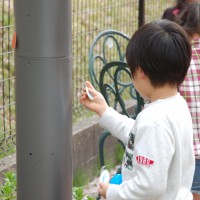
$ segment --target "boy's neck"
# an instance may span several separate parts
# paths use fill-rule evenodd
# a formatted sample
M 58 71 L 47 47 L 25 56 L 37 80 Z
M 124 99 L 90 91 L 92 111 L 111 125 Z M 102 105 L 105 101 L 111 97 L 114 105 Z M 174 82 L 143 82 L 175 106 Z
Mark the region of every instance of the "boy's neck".
M 175 96 L 178 92 L 178 90 L 176 86 L 166 85 L 165 86 L 154 88 L 152 88 L 152 90 L 149 97 L 150 97 L 150 101 L 152 102 L 157 100 L 160 99 L 164 99 L 169 98 Z

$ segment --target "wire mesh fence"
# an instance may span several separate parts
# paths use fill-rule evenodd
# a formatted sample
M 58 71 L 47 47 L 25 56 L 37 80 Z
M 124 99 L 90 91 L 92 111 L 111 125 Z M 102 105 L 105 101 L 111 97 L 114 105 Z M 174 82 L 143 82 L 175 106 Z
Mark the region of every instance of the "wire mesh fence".
M 92 114 L 81 106 L 79 99 L 85 80 L 89 80 L 88 65 L 90 46 L 93 40 L 100 32 L 108 29 L 112 29 L 120 31 L 130 36 L 138 27 L 138 12 L 139 0 L 80 0 L 72 0 L 72 41 L 73 71 L 73 121 L 76 123 L 88 117 Z M 14 21 L 13 0 L 0 0 L 0 158 L 12 153 L 15 151 L 15 92 L 15 79 L 14 58 L 14 54 L 11 47 L 12 37 L 14 30 Z M 173 0 L 145 0 L 145 23 L 161 17 L 164 9 L 172 5 Z
M 15 80 L 14 71 L 14 57 L 12 49 L 11 44 L 12 35 L 14 30 L 13 4 L 11 0 L 1 0 L 0 3 L 0 158 L 15 151 L 15 107 L 14 84 Z
M 73 76 L 74 84 L 73 91 L 74 97 L 73 101 L 74 121 L 81 120 L 80 115 L 85 117 L 91 114 L 81 106 L 79 102 L 79 96 L 82 89 L 82 84 L 85 80 L 89 80 L 88 69 L 89 48 L 93 40 L 98 33 L 107 29 L 111 29 L 118 30 L 127 34 L 131 34 L 135 30 L 137 29 L 138 1 L 136 0 L 122 0 L 114 1 L 116 0 L 100 1 L 95 1 L 91 0 L 87 1 L 81 1 L 77 0 L 73 2 Z

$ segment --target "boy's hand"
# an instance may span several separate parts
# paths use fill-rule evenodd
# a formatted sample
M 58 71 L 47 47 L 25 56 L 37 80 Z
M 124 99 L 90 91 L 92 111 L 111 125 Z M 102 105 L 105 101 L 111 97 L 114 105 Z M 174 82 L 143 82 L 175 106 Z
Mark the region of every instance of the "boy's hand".
M 102 115 L 109 106 L 107 104 L 104 98 L 101 93 L 97 92 L 89 81 L 86 81 L 85 83 L 87 86 L 89 91 L 93 96 L 93 101 L 92 99 L 91 101 L 87 95 L 85 87 L 84 89 L 80 99 L 80 103 L 84 105 L 87 108 L 96 113 L 100 116 L 102 116 Z
M 100 195 L 104 197 L 106 200 L 106 193 L 109 186 L 109 183 L 105 183 L 101 182 L 100 184 L 99 182 L 99 187 L 98 191 Z

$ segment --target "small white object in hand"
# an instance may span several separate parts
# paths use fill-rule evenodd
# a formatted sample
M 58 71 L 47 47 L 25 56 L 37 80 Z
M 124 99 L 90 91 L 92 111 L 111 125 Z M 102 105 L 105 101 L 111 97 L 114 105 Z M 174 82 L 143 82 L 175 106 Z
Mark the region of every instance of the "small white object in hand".
M 105 166 L 103 166 L 101 170 L 101 173 L 99 179 L 99 183 L 104 182 L 105 183 L 109 183 L 110 179 L 110 175 L 109 171 L 105 169 Z
M 87 85 L 85 84 L 87 96 L 88 96 L 90 100 L 93 100 L 94 99 L 93 95 L 89 92 Z

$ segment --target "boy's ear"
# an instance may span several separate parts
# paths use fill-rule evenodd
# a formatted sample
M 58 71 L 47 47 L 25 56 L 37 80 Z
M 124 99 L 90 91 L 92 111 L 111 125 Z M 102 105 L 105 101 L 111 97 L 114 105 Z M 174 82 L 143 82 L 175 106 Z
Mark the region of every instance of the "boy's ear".
M 135 76 L 136 77 L 140 79 L 144 79 L 146 76 L 146 75 L 142 69 L 141 67 L 138 67 L 132 75 L 133 80 Z
M 138 70 L 139 77 L 142 79 L 146 77 L 146 75 L 142 69 L 143 68 L 139 67 Z

